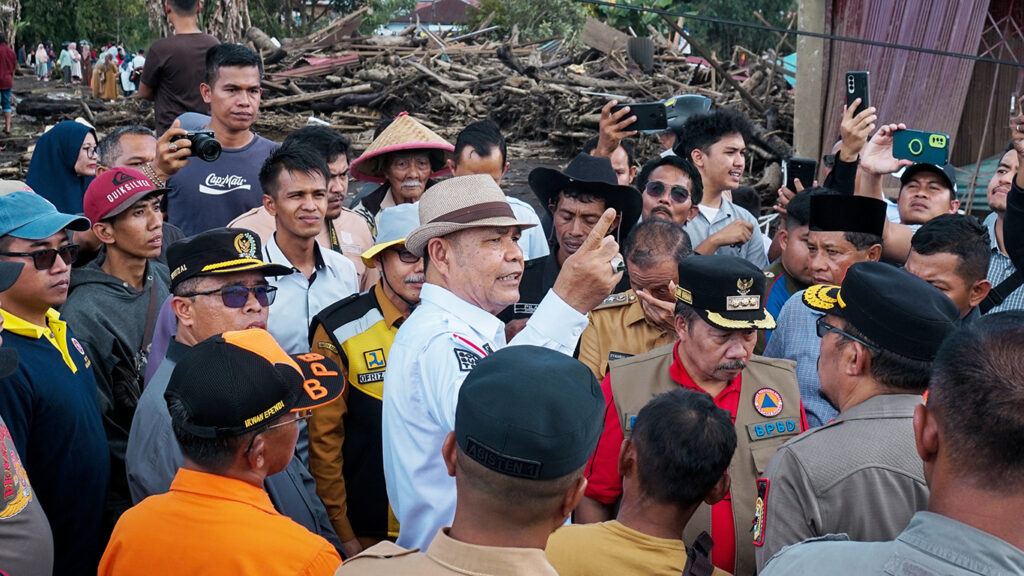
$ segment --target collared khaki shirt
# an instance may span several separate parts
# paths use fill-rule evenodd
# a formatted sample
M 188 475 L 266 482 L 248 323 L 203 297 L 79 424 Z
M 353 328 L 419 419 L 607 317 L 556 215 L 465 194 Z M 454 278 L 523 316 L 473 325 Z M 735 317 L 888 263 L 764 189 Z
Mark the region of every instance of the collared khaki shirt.
M 543 549 L 480 546 L 463 543 L 448 536 L 448 528 L 442 528 L 436 535 L 425 553 L 419 553 L 417 549 L 406 549 L 389 542 L 383 542 L 346 561 L 334 576 L 367 575 L 391 575 L 412 574 L 429 576 L 455 574 L 485 576 L 559 576 L 548 562 Z
M 590 368 L 598 382 L 602 380 L 608 371 L 610 361 L 638 355 L 669 344 L 675 341 L 676 334 L 665 331 L 649 322 L 645 316 L 639 299 L 631 289 L 623 292 L 609 296 L 589 314 L 590 323 L 581 336 L 578 355 L 578 360 Z

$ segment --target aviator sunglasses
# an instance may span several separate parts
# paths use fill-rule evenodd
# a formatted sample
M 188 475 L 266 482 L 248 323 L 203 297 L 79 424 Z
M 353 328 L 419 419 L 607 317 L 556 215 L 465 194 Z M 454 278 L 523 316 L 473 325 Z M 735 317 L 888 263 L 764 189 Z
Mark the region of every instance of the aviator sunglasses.
M 261 306 L 265 307 L 271 305 L 275 299 L 277 287 L 268 285 L 257 285 L 252 287 L 242 286 L 228 286 L 218 289 L 200 292 L 196 292 L 185 294 L 186 297 L 192 297 L 202 295 L 210 295 L 219 294 L 225 306 L 231 308 L 242 308 L 247 303 L 250 291 Z
M 653 198 L 660 198 L 666 193 L 666 187 L 664 183 L 657 181 L 651 181 L 646 184 L 644 191 Z M 672 200 L 676 203 L 685 203 L 691 194 L 685 187 L 679 186 L 672 186 L 669 191 Z

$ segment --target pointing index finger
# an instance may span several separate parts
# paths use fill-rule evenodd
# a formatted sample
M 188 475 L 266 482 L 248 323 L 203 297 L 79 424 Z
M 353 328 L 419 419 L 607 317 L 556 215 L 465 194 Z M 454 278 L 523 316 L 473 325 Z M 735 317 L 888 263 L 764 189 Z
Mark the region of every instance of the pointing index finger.
M 598 249 L 602 244 L 602 240 L 607 234 L 618 213 L 612 208 L 607 208 L 603 214 L 581 246 L 578 251 L 592 251 Z

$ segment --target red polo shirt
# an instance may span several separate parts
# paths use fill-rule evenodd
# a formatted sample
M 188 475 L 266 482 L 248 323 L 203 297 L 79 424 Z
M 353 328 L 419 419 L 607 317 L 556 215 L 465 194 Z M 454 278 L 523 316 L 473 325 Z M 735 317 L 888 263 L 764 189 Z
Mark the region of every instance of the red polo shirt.
M 622 484 L 618 469 L 618 457 L 624 437 L 612 392 L 609 372 L 603 379 L 602 388 L 606 401 L 604 428 L 595 451 L 589 462 L 585 471 L 588 481 L 585 495 L 606 504 L 612 504 L 618 500 L 622 492 Z M 731 495 L 727 495 L 724 499 L 712 506 L 711 513 L 712 526 L 711 535 L 715 543 L 712 553 L 712 562 L 714 566 L 729 572 L 735 572 L 735 544 Z M 735 424 L 741 388 L 742 373 L 732 381 L 713 399 L 716 406 L 729 412 Z M 673 349 L 673 362 L 670 368 L 670 376 L 681 388 L 704 392 L 691 378 L 678 358 L 678 341 Z M 807 424 L 801 407 L 801 430 L 807 430 Z

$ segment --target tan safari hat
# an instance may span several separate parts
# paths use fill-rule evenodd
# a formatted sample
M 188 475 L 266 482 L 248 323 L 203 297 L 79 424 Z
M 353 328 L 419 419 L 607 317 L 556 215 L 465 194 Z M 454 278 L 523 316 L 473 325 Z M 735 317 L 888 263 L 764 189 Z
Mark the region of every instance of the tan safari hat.
M 443 236 L 465 229 L 491 226 L 504 227 L 519 226 L 522 230 L 536 225 L 532 223 L 517 221 L 504 193 L 490 175 L 478 174 L 451 178 L 428 188 L 419 200 L 419 226 L 406 236 L 405 247 L 412 253 L 422 257 L 429 239 Z

